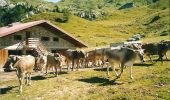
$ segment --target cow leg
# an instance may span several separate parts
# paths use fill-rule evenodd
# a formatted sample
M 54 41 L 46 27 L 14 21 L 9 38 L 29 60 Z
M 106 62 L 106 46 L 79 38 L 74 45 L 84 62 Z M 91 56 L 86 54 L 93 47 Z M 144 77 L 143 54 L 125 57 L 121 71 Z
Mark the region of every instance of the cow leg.
M 67 73 L 69 70 L 70 66 L 69 62 L 66 62 L 67 66 Z
M 29 80 L 28 85 L 31 85 L 31 73 L 29 73 Z
M 17 69 L 16 72 L 17 77 L 19 77 L 19 73 Z
M 57 77 L 58 75 L 58 69 L 56 65 L 55 68 L 56 72 L 55 73 Z
M 168 60 L 168 58 L 166 54 L 165 55 L 166 60 Z
M 84 63 L 83 59 L 79 61 L 81 62 L 79 64 L 81 68 L 84 68 Z
M 107 62 L 103 59 L 101 62 L 101 66 L 103 66 L 104 68 L 105 63 Z
M 18 76 L 19 82 L 19 94 L 23 93 L 22 92 L 22 83 L 24 76 L 23 72 L 22 74 L 21 72 Z
M 124 68 L 124 64 L 122 62 L 121 67 L 121 71 L 119 75 L 118 74 L 117 78 L 121 78 L 119 77 L 122 75 Z
M 151 57 L 151 55 L 149 55 L 149 58 L 152 63 L 153 63 L 153 61 Z
M 19 79 L 19 92 L 21 95 L 22 91 L 22 78 L 21 77 L 17 78 Z
M 132 72 L 132 66 L 130 66 L 130 79 L 133 79 Z
M 163 62 L 163 56 L 161 54 L 160 58 L 162 64 Z
M 25 84 L 28 85 L 28 73 L 26 73 L 26 80 Z
M 88 68 L 88 64 L 86 59 L 85 62 L 85 68 Z
M 16 70 L 16 74 L 18 78 L 19 82 L 19 94 L 23 93 L 22 92 L 22 80 L 21 75 L 20 75 L 18 70 Z
M 48 67 L 49 65 L 47 63 L 46 68 L 46 74 L 45 72 L 46 76 L 48 72 Z
M 66 59 L 65 61 L 67 68 L 67 73 L 69 70 L 69 65 Z
M 77 70 L 77 72 L 80 66 L 80 64 L 79 60 L 76 60 Z
M 74 65 L 75 61 L 73 59 L 72 64 L 72 72 L 74 69 L 74 67 L 75 63 Z
M 116 76 L 117 78 L 118 76 L 118 75 L 115 69 L 114 64 L 115 63 L 111 63 L 111 66 Z
M 159 61 L 160 60 L 162 64 L 163 62 L 163 54 L 159 54 L 158 53 L 159 57 L 156 61 Z
M 41 70 L 41 75 L 43 75 L 45 66 L 43 66 L 43 68 Z
M 109 77 L 109 65 L 107 61 L 106 65 L 107 69 L 107 74 Z
M 60 65 L 60 72 L 62 72 L 62 67 Z

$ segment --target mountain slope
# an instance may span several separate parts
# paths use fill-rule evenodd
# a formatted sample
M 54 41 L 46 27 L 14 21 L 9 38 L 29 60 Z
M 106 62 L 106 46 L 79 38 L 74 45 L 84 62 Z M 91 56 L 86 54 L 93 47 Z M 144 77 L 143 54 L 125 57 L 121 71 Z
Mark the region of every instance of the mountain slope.
M 113 10 L 111 14 L 108 18 L 104 20 L 100 20 L 92 21 L 86 20 L 73 15 L 72 15 L 67 23 L 60 23 L 55 21 L 56 18 L 64 16 L 61 14 L 63 13 L 52 13 L 54 12 L 48 13 L 44 13 L 36 15 L 33 16 L 26 20 L 26 21 L 30 21 L 43 19 L 50 20 L 51 22 L 67 31 L 76 37 L 84 41 L 92 46 L 99 45 L 109 45 L 109 43 L 116 42 L 124 41 L 134 34 L 138 33 L 143 34 L 145 34 L 147 37 L 158 36 L 163 32 L 169 32 L 169 28 L 168 25 L 170 24 L 169 17 L 169 9 L 159 10 L 155 9 L 151 9 L 145 6 L 141 6 L 143 7 L 131 8 L 133 9 L 119 10 Z M 157 20 L 152 23 L 146 25 L 146 23 L 148 23 L 156 16 L 160 16 L 160 19 Z

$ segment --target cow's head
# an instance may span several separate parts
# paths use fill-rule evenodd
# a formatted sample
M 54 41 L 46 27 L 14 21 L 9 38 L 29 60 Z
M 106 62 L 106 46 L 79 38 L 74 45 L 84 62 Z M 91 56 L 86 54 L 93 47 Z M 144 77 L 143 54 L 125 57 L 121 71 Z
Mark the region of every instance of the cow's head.
M 15 55 L 10 55 L 9 58 L 11 62 L 12 66 L 9 67 L 16 67 L 16 63 L 19 61 L 19 57 Z
M 144 55 L 144 49 L 137 49 L 139 50 L 135 50 L 135 51 L 140 59 L 142 63 L 145 62 Z
M 39 71 L 43 71 L 44 67 L 45 68 L 47 61 L 47 60 L 46 56 L 42 56 L 38 57 L 35 57 L 35 64 L 34 69 L 36 72 Z

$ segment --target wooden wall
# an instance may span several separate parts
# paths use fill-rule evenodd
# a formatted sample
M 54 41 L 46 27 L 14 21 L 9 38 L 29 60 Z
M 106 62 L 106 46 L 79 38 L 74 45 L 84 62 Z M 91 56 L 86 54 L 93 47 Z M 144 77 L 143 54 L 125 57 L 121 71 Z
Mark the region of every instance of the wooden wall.
M 3 49 L 1 50 L 0 51 L 0 71 L 2 71 L 2 68 L 6 62 L 8 57 L 8 50 Z
M 30 38 L 39 38 L 41 40 L 41 37 L 49 37 L 49 41 L 41 41 L 46 48 L 50 51 L 50 50 L 57 49 L 74 49 L 76 48 L 75 45 L 64 39 L 58 36 L 57 33 L 51 31 L 47 28 L 42 26 L 36 26 L 29 28 L 18 32 L 10 35 L 6 36 L 0 38 L 0 49 L 4 49 L 5 48 L 16 44 L 22 42 L 26 40 L 26 31 L 30 32 Z M 22 39 L 20 40 L 14 40 L 14 36 L 17 35 L 23 36 L 22 37 Z M 59 41 L 53 41 L 53 39 L 54 37 L 59 39 Z M 18 46 L 19 45 L 16 45 L 16 49 Z

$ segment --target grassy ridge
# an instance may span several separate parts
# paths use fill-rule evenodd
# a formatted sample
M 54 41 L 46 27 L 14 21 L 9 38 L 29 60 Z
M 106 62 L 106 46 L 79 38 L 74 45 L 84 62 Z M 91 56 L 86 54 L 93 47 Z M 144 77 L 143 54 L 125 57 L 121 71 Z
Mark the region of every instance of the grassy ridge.
M 55 18 L 61 18 L 63 17 L 62 13 L 52 13 L 54 12 L 48 13 L 44 13 L 36 15 L 33 16 L 25 20 L 26 22 L 43 19 L 48 20 L 49 20 L 54 24 L 62 28 L 76 37 L 84 41 L 90 45 L 90 46 L 103 45 L 108 45 L 113 42 L 117 42 L 124 41 L 134 34 L 139 33 L 144 34 L 147 36 L 145 37 L 150 37 L 154 36 L 159 37 L 162 32 L 167 32 L 167 34 L 170 30 L 168 25 L 170 24 L 169 17 L 169 9 L 159 10 L 161 9 L 151 9 L 145 6 L 141 6 L 143 7 L 131 8 L 133 9 L 119 10 L 113 10 L 108 18 L 103 20 L 90 21 L 80 18 L 76 16 L 72 15 L 67 23 L 59 23 L 55 21 Z M 160 19 L 157 20 L 150 24 L 147 24 L 156 16 L 160 16 Z

